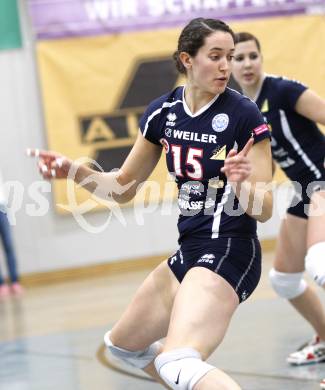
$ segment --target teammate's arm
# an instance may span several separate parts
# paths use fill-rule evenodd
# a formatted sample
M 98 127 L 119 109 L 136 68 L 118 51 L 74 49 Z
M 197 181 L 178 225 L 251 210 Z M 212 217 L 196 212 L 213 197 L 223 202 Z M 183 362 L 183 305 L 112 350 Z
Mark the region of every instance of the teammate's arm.
M 121 168 L 113 172 L 99 172 L 92 169 L 86 165 L 79 165 L 66 157 L 51 151 L 44 151 L 30 150 L 28 155 L 39 157 L 38 167 L 40 172 L 45 179 L 62 178 L 70 178 L 87 190 L 104 199 L 112 197 L 119 203 L 124 203 L 130 201 L 135 195 L 139 184 L 144 182 L 149 176 L 158 162 L 161 154 L 162 148 L 146 140 L 139 131 L 134 145 Z
M 313 91 L 308 89 L 301 94 L 296 103 L 295 108 L 296 112 L 305 117 L 315 122 L 325 125 L 325 100 L 319 96 Z

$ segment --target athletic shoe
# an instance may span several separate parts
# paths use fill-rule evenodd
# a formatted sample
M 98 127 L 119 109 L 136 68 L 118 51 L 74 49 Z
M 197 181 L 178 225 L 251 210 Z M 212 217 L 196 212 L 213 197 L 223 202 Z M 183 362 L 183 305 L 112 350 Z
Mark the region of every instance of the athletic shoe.
M 314 338 L 309 342 L 301 346 L 297 351 L 290 354 L 287 359 L 287 363 L 294 365 L 302 365 L 315 363 L 319 363 L 325 360 L 325 342 L 320 340 L 319 336 L 314 336 Z
M 3 298 L 7 298 L 5 297 L 9 296 L 10 291 L 8 286 L 7 284 L 4 284 L 0 285 L 0 299 Z
M 19 282 L 16 282 L 12 283 L 10 287 L 12 294 L 13 294 L 18 296 L 23 294 L 24 290 L 20 283 Z

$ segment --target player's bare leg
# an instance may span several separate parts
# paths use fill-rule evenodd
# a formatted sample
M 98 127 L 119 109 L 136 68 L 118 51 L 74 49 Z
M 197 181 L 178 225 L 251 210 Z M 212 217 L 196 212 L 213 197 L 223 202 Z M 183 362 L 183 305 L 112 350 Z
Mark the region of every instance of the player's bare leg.
M 199 352 L 203 360 L 206 360 L 221 342 L 228 327 L 231 318 L 238 305 L 239 301 L 238 297 L 231 285 L 220 276 L 203 267 L 193 267 L 186 275 L 178 291 L 173 308 L 170 325 L 164 348 L 164 352 L 188 348 Z M 222 371 L 213 367 L 194 385 L 194 390 L 218 390 L 240 390 L 239 386 L 235 381 Z
M 137 351 L 146 349 L 149 345 L 166 336 L 175 295 L 179 287 L 179 283 L 165 261 L 164 261 L 147 277 L 138 290 L 120 319 L 114 326 L 110 334 L 110 339 L 115 346 L 131 351 Z M 167 388 L 157 373 L 153 363 L 151 363 L 142 369 Z

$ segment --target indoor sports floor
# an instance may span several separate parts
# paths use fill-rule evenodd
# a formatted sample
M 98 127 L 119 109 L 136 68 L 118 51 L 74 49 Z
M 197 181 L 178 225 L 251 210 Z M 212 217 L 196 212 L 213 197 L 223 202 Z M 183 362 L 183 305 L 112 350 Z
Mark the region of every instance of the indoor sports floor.
M 162 388 L 161 386 L 141 377 L 142 373 L 122 366 L 103 354 L 102 344 L 105 331 L 116 321 L 134 292 L 149 270 L 135 271 L 80 280 L 27 288 L 24 297 L 7 299 L 0 302 L 0 390 L 151 390 Z M 241 385 L 244 390 L 319 390 L 318 382 L 325 376 L 325 363 L 300 367 L 289 367 L 285 361 L 286 355 L 311 337 L 312 332 L 309 327 L 286 302 L 276 298 L 267 281 L 267 273 L 270 267 L 272 255 L 268 253 L 264 258 L 264 269 L 261 283 L 251 299 L 240 307 L 233 320 L 224 342 L 212 356 L 210 362 L 233 376 Z M 325 295 L 319 290 L 322 301 L 325 303 Z

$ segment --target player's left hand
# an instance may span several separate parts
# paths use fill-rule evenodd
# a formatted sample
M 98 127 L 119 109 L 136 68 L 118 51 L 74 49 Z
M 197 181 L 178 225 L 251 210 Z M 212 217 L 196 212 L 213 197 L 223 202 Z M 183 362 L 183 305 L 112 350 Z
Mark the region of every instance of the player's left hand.
M 229 182 L 235 182 L 239 183 L 244 181 L 250 176 L 252 168 L 251 163 L 247 156 L 254 143 L 254 139 L 251 137 L 246 144 L 243 149 L 239 152 L 233 149 L 230 150 L 225 160 L 224 165 L 221 169 L 221 172 L 225 173 L 226 176 Z

